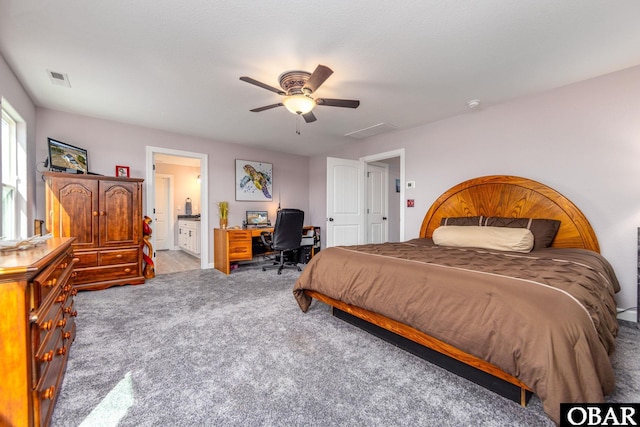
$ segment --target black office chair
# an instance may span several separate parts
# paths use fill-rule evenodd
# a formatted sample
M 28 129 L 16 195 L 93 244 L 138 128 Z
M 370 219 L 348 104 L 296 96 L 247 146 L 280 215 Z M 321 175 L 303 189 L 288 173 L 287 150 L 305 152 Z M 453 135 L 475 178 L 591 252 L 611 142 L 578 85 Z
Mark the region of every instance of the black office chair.
M 271 265 L 263 266 L 262 270 L 264 271 L 268 268 L 278 268 L 278 274 L 281 274 L 283 268 L 290 267 L 294 267 L 301 271 L 299 266 L 297 260 L 290 261 L 286 261 L 285 253 L 299 249 L 301 244 L 304 220 L 304 211 L 297 209 L 281 209 L 277 214 L 273 232 L 261 232 L 261 239 L 268 251 L 279 252 L 279 260 Z

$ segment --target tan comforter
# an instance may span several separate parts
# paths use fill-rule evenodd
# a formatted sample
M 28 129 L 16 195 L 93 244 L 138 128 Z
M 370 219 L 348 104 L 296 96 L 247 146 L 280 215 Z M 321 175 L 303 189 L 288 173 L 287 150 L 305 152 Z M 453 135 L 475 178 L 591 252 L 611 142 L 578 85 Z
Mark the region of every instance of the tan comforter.
M 555 422 L 559 423 L 559 403 L 564 402 L 599 402 L 614 389 L 614 376 L 609 356 L 614 350 L 618 327 L 614 294 L 619 291 L 618 282 L 608 262 L 595 252 L 577 249 L 545 249 L 526 254 L 465 248 L 435 247 L 430 239 L 415 239 L 407 242 L 327 248 L 313 258 L 294 285 L 294 295 L 303 311 L 308 310 L 312 300 L 302 291 L 309 289 L 404 323 L 493 364 L 527 384 L 543 401 L 545 411 Z

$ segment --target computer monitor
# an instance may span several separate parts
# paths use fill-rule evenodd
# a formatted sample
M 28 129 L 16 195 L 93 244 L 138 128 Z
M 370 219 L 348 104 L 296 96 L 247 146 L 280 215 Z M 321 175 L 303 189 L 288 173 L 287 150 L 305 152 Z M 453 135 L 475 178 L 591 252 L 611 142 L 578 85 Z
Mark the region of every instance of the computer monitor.
M 79 174 L 88 174 L 88 154 L 86 149 L 80 148 L 48 137 L 49 163 L 50 170 Z
M 246 211 L 246 224 L 249 226 L 258 226 L 263 225 L 265 226 L 270 224 L 268 216 L 268 211 Z

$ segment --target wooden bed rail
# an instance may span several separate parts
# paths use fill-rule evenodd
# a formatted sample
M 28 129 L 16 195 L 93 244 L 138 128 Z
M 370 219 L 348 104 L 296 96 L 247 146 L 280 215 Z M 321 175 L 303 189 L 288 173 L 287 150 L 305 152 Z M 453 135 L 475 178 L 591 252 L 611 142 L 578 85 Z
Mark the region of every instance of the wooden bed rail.
M 446 343 L 407 325 L 378 314 L 337 300 L 312 290 L 304 290 L 305 294 L 328 305 L 409 340 L 474 368 L 492 376 L 515 386 L 520 389 L 520 397 L 519 402 L 522 407 L 527 405 L 527 392 L 532 393 L 531 389 L 517 378 L 509 374 L 492 364 L 477 357 L 462 351 Z

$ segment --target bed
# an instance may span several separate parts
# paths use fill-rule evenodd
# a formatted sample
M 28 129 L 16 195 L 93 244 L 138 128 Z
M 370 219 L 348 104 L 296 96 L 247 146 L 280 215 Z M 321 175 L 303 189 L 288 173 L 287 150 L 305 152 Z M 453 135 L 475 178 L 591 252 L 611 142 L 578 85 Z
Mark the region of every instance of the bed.
M 588 220 L 572 202 L 556 191 L 538 182 L 515 176 L 494 175 L 468 180 L 451 188 L 436 200 L 425 215 L 418 238 L 404 242 L 327 248 L 313 258 L 296 282 L 293 293 L 302 311 L 307 312 L 313 298 L 330 305 L 334 314 L 524 405 L 532 392 L 541 399 L 546 413 L 558 424 L 561 403 L 600 402 L 613 390 L 615 382 L 609 357 L 614 351 L 618 327 L 614 294 L 619 291 L 619 285 L 610 264 L 600 255 L 598 241 Z M 469 246 L 461 235 L 502 231 L 528 241 L 531 250 L 490 245 Z M 506 232 L 502 228 L 518 228 L 522 230 Z M 533 223 L 544 226 L 534 231 Z

